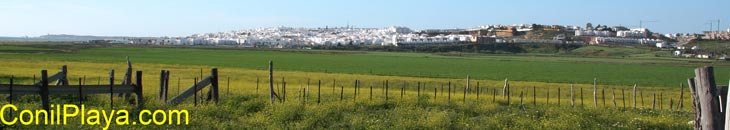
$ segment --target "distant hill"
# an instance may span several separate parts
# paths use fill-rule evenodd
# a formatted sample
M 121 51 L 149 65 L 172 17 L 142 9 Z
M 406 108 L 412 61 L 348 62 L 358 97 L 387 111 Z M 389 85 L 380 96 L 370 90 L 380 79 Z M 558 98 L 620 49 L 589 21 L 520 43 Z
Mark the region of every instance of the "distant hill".
M 52 41 L 73 42 L 83 42 L 91 40 L 121 40 L 131 38 L 141 38 L 139 37 L 115 36 L 100 36 L 82 35 L 78 35 L 58 34 L 52 34 L 48 35 L 44 35 L 36 37 L 0 37 L 0 41 Z

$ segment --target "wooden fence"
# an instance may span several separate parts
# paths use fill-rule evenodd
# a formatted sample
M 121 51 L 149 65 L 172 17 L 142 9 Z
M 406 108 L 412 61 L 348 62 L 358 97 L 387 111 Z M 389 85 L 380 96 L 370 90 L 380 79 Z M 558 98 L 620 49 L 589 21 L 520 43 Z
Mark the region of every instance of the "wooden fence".
M 211 75 L 204 78 L 199 81 L 196 80 L 194 84 L 190 87 L 178 95 L 172 98 L 171 100 L 167 101 L 168 104 L 174 106 L 179 104 L 185 99 L 191 96 L 194 96 L 194 102 L 196 106 L 198 102 L 197 100 L 198 95 L 197 92 L 202 90 L 209 85 L 211 86 L 208 92 L 206 101 L 214 100 L 213 101 L 218 104 L 219 99 L 218 72 L 216 67 L 211 70 Z M 169 80 L 169 71 L 163 70 L 161 73 L 161 84 L 160 88 L 159 96 L 161 100 L 166 100 Z
M 15 95 L 22 95 L 35 94 L 40 95 L 43 109 L 49 110 L 50 103 L 49 99 L 50 95 L 68 94 L 72 95 L 79 96 L 79 102 L 83 101 L 81 97 L 88 94 L 110 94 L 110 100 L 113 105 L 114 94 L 131 93 L 135 93 L 135 99 L 133 103 L 138 107 L 143 104 L 142 85 L 142 71 L 136 71 L 136 83 L 132 84 L 126 84 L 114 85 L 114 71 L 113 69 L 109 72 L 110 76 L 108 85 L 80 85 L 68 85 L 68 80 L 62 81 L 56 85 L 49 85 L 49 82 L 54 80 L 63 79 L 67 75 L 67 71 L 63 71 L 49 77 L 47 71 L 48 70 L 41 70 L 41 79 L 39 82 L 29 85 L 14 84 L 14 77 L 11 77 L 9 84 L 0 84 L 0 94 L 9 94 L 11 98 L 8 98 L 10 103 L 12 103 L 14 99 L 11 97 L 19 97 Z M 66 70 L 66 66 L 64 66 L 62 70 Z

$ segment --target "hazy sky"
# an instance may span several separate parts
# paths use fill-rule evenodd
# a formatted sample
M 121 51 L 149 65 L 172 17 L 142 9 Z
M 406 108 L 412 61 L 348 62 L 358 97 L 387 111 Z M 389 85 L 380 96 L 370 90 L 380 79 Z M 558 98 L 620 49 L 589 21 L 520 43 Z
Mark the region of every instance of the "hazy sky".
M 2 0 L 0 4 L 0 36 L 36 36 L 48 34 L 68 34 L 118 36 L 185 36 L 197 33 L 203 33 L 278 26 L 305 27 L 344 26 L 348 23 L 356 27 L 383 27 L 396 25 L 410 27 L 414 29 L 447 28 L 468 28 L 482 25 L 532 23 L 586 26 L 587 21 L 596 24 L 620 25 L 637 28 L 640 20 L 657 21 L 644 24 L 644 26 L 661 33 L 690 33 L 708 30 L 710 21 L 720 19 L 722 31 L 730 27 L 730 0 L 685 0 L 681 1 L 665 0 L 543 0 L 539 1 L 515 0 L 300 0 L 296 1 L 274 0 L 198 0 L 194 1 L 182 0 L 9 0 Z

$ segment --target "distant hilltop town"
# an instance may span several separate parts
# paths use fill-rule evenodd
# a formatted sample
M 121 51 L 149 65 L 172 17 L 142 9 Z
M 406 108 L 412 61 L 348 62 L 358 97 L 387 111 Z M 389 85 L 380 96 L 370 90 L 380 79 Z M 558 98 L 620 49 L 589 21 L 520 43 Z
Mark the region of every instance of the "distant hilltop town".
M 692 39 L 717 39 L 726 40 L 730 39 L 730 30 L 724 31 L 709 31 L 702 34 L 660 34 L 652 32 L 646 28 L 629 28 L 621 26 L 595 25 L 588 23 L 583 27 L 575 26 L 528 24 L 502 25 L 489 25 L 466 29 L 435 29 L 415 30 L 401 26 L 394 26 L 383 28 L 326 27 L 316 28 L 274 27 L 225 32 L 197 34 L 183 37 L 138 38 L 132 37 L 89 41 L 96 43 L 114 43 L 156 45 L 205 45 L 262 48 L 295 48 L 317 46 L 340 46 L 344 45 L 361 46 L 407 46 L 430 45 L 466 43 L 542 43 L 585 44 L 637 44 L 661 47 L 670 47 L 683 44 Z

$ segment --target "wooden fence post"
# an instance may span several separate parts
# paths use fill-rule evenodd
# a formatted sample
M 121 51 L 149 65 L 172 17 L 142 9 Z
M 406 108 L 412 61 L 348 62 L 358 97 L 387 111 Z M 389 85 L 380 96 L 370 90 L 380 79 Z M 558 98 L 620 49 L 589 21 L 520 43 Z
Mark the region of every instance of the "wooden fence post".
M 50 111 L 50 105 L 49 94 L 48 77 L 47 70 L 41 70 L 41 90 L 40 92 L 42 104 L 43 109 L 47 110 L 45 111 Z
M 375 83 L 371 83 L 370 87 L 369 100 L 372 100 L 373 88 L 373 84 Z
M 652 104 L 652 109 L 655 109 L 656 105 L 656 93 L 653 93 L 652 95 L 653 99 Z
M 79 78 L 78 89 L 79 100 L 79 104 L 77 105 L 81 105 L 83 104 L 83 100 L 82 85 L 82 78 Z M 11 79 L 11 96 L 12 94 L 12 77 Z M 10 103 L 12 104 L 12 100 Z
M 211 81 L 211 85 L 212 89 L 211 89 L 213 93 L 213 99 L 216 104 L 219 102 L 219 84 L 218 69 L 216 68 L 212 68 L 211 71 L 211 75 L 213 79 Z M 168 69 L 167 76 L 168 78 L 169 76 L 169 71 Z M 169 78 L 168 79 L 169 81 Z
M 723 120 L 721 117 L 719 108 L 718 95 L 717 89 L 715 83 L 713 67 L 709 66 L 706 66 L 695 69 L 695 85 L 697 93 L 699 100 L 701 111 L 698 113 L 701 113 L 701 118 L 700 123 L 703 129 L 711 130 L 714 129 L 722 129 L 724 125 Z
M 598 105 L 597 100 L 597 96 L 596 98 L 597 93 L 596 80 L 598 79 L 594 78 L 593 87 L 593 99 L 594 105 L 597 109 L 598 106 L 597 103 Z
M 143 86 L 142 79 L 143 79 L 142 75 L 142 71 L 136 71 L 136 83 L 134 92 L 135 94 L 135 103 L 137 108 L 139 108 L 143 106 L 144 105 L 143 92 Z
M 637 103 L 636 94 L 637 85 L 635 82 L 633 89 L 633 105 L 635 109 L 637 107 Z
M 386 87 L 385 92 L 385 98 L 386 104 L 388 100 L 388 96 L 389 84 L 387 79 L 385 83 L 385 89 Z
M 404 90 L 407 83 L 405 82 L 407 81 L 403 81 L 403 82 L 400 93 L 400 100 L 402 101 L 403 100 Z
M 276 94 L 274 90 L 274 86 L 273 69 L 273 62 L 271 59 L 269 62 L 269 85 L 270 91 L 268 92 L 270 92 L 269 96 L 270 102 L 271 103 L 273 104 L 275 101 L 275 96 Z
M 582 87 L 580 88 L 578 89 L 580 89 L 580 93 L 581 105 L 583 107 L 585 107 L 584 104 Z
M 694 119 L 695 123 L 694 124 L 694 128 L 695 130 L 699 130 L 702 128 L 701 125 L 701 114 L 700 101 L 697 92 L 698 91 L 696 87 L 695 86 L 695 79 L 693 78 L 688 78 L 688 85 L 690 92 L 690 96 L 693 100 L 691 101 L 694 103 L 692 103 L 695 114 L 695 118 Z
M 165 76 L 166 71 L 164 70 L 160 70 L 160 78 L 159 82 L 160 81 L 158 96 L 158 100 L 162 100 L 165 101 L 163 96 L 166 94 L 164 94 L 165 90 Z
M 463 101 L 464 102 L 466 102 L 466 98 L 468 93 L 470 89 L 470 77 L 471 76 L 467 75 L 466 84 L 466 86 L 464 90 Z
M 624 108 L 626 108 L 626 105 L 624 89 L 621 89 L 621 96 L 623 107 Z
M 509 85 L 508 83 L 508 79 L 505 79 L 503 88 L 502 92 L 502 96 L 504 97 L 507 96 L 508 89 Z
M 558 106 L 560 106 L 560 102 L 561 98 L 560 92 L 561 88 L 559 87 L 558 86 L 557 100 L 558 104 L 557 102 Z
M 611 89 L 612 95 L 612 101 L 614 105 L 614 107 L 617 107 L 617 104 L 615 98 L 616 100 L 615 95 L 615 90 L 613 89 Z
M 114 70 L 113 68 L 110 72 L 110 77 L 109 79 L 110 85 L 109 89 L 110 87 L 110 105 L 112 111 L 114 106 L 113 101 L 114 93 L 113 89 L 114 85 Z
M 479 85 L 480 85 L 479 81 L 477 81 L 476 88 L 476 99 L 479 100 L 479 98 L 481 90 Z
M 450 99 L 451 95 L 450 97 L 451 93 L 451 83 L 449 80 L 448 85 L 448 102 L 450 102 Z
M 550 87 L 546 88 L 546 103 L 549 107 L 549 98 L 550 100 L 549 92 L 549 88 Z
M 342 101 L 344 96 L 344 86 L 341 85 L 341 90 L 340 97 L 340 101 Z
M 322 93 L 322 80 L 317 80 L 317 104 L 321 103 L 320 102 L 320 96 Z
M 574 86 L 571 82 L 570 91 L 571 95 L 570 93 L 571 97 L 571 107 L 574 107 L 574 98 L 575 100 L 574 95 L 574 89 L 573 88 Z
M 520 105 L 523 105 L 523 90 L 520 91 L 520 97 L 519 95 L 520 99 Z
M 497 93 L 496 88 L 493 88 L 493 103 L 496 102 L 496 95 Z
M 417 100 L 420 100 L 420 84 L 421 86 L 420 82 L 421 81 L 417 82 Z
M 197 106 L 198 100 L 197 91 L 197 87 L 198 89 L 197 84 L 198 80 L 196 76 L 194 79 L 193 87 L 194 89 L 193 88 L 194 92 L 194 106 Z M 273 104 L 273 101 L 272 102 Z
M 679 101 L 678 108 L 680 111 L 683 107 L 683 94 L 684 96 L 683 88 L 684 90 L 683 86 L 683 83 L 680 82 L 680 96 L 678 101 Z M 726 129 L 728 129 L 730 128 L 727 128 L 729 125 L 726 125 Z M 729 91 L 730 89 L 730 88 L 728 89 Z M 728 118 L 725 119 L 728 120 Z
M 605 92 L 605 87 L 602 87 L 601 94 L 603 95 L 601 95 L 603 106 L 604 107 L 606 107 Z
M 533 101 L 532 99 L 533 106 L 536 106 L 536 92 L 537 94 L 536 88 L 537 87 L 533 86 Z

